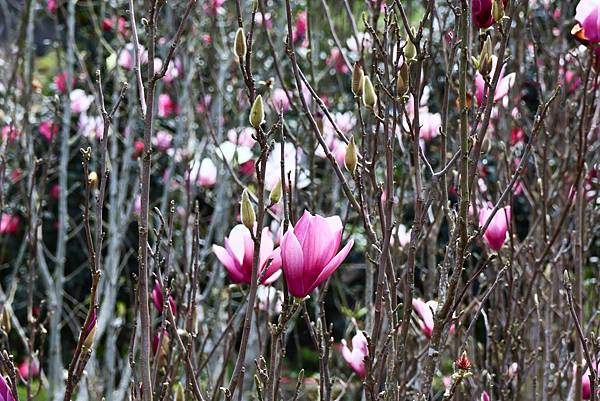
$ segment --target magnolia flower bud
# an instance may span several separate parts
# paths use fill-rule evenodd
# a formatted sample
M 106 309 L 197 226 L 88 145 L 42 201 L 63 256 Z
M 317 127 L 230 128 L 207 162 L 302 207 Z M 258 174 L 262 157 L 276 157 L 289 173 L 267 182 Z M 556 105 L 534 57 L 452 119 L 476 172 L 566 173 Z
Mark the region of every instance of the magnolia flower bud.
M 244 31 L 242 28 L 238 28 L 238 29 L 235 36 L 235 41 L 234 52 L 236 56 L 239 60 L 243 60 L 247 52 L 246 39 Z
M 353 67 L 352 76 L 352 91 L 355 96 L 360 96 L 362 90 L 364 74 L 361 66 L 357 63 L 355 63 Z
M 242 194 L 240 213 L 242 222 L 249 230 L 253 230 L 256 219 L 255 212 L 251 203 L 249 197 L 247 189 L 245 189 Z
M 269 200 L 271 205 L 277 204 L 281 200 L 282 194 L 282 183 L 281 179 L 280 179 L 273 188 L 270 193 Z
M 492 16 L 495 22 L 499 21 L 503 18 L 505 14 L 503 0 L 494 0 L 492 6 Z
M 353 137 L 351 137 L 350 141 L 346 147 L 344 162 L 346 169 L 353 175 L 355 173 L 358 161 L 356 145 Z
M 396 87 L 397 95 L 399 98 L 404 96 L 408 93 L 409 87 L 409 68 L 407 63 L 403 63 L 400 67 L 397 74 L 397 78 Z
M 264 121 L 265 117 L 263 100 L 261 95 L 258 95 L 255 99 L 250 111 L 249 120 L 252 127 L 253 127 L 257 130 Z
M 88 331 L 83 344 L 87 349 L 91 349 L 94 340 L 96 329 L 96 324 L 94 323 L 92 327 Z
M 363 80 L 362 96 L 363 100 L 363 104 L 369 109 L 373 110 L 377 102 L 377 96 L 375 90 L 371 81 L 369 77 L 365 76 Z
M 491 40 L 492 39 L 488 36 L 486 39 L 482 48 L 478 62 L 478 70 L 483 76 L 487 76 L 491 72 L 492 66 L 492 54 L 493 50 Z
M 0 316 L 0 329 L 6 333 L 10 332 L 12 328 L 11 318 L 10 313 L 7 306 L 5 305 Z
M 406 42 L 406 43 L 403 50 L 404 54 L 405 57 L 407 61 L 415 60 L 417 51 L 415 45 L 411 40 L 409 35 L 407 35 Z M 411 28 L 411 32 L 413 36 L 416 34 L 416 30 L 412 27 Z
M 98 186 L 98 176 L 96 172 L 94 171 L 93 171 L 89 173 L 88 178 L 88 182 L 92 190 L 96 190 Z

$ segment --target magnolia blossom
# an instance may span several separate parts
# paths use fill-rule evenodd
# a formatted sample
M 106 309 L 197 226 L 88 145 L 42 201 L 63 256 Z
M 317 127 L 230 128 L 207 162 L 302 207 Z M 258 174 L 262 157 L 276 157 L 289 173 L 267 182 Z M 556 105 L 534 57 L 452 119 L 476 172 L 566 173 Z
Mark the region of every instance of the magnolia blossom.
M 419 317 L 419 324 L 420 328 L 423 333 L 427 338 L 431 338 L 433 332 L 434 324 L 434 315 L 437 309 L 438 305 L 437 301 L 432 300 L 425 302 L 419 298 L 414 298 L 412 301 L 413 308 L 417 313 Z M 449 328 L 449 333 L 452 334 L 455 330 L 454 324 Z
M 576 8 L 575 20 L 579 23 L 573 28 L 572 32 L 576 38 L 586 44 L 600 43 L 600 1 L 596 0 L 580 0 Z
M 438 113 L 430 113 L 427 111 L 419 115 L 421 124 L 419 137 L 425 141 L 429 141 L 434 138 L 438 136 L 442 124 L 441 115 Z
M 284 148 L 284 159 L 286 179 L 287 180 L 288 172 L 291 172 L 292 186 L 297 179 L 298 188 L 304 188 L 308 185 L 309 180 L 305 173 L 296 170 L 297 163 L 302 161 L 304 157 L 304 154 L 301 149 L 297 149 L 292 143 L 286 142 Z M 265 187 L 269 192 L 278 183 L 281 178 L 281 145 L 278 141 L 274 146 L 267 160 L 265 175 Z
M 505 242 L 509 223 L 511 219 L 511 207 L 509 206 L 504 208 L 499 209 L 493 217 L 484 234 L 484 241 L 495 251 L 499 251 Z M 492 212 L 493 208 L 489 206 L 485 206 L 480 212 L 479 217 L 479 222 L 480 226 L 483 226 L 490 216 Z
M 324 117 L 322 121 L 323 123 L 323 135 L 326 143 L 330 151 L 334 156 L 339 165 L 343 167 L 346 150 L 346 144 L 339 138 L 334 126 L 328 118 Z M 334 113 L 332 116 L 336 127 L 346 136 L 351 136 L 356 123 L 356 118 L 352 112 L 346 112 L 344 113 Z M 322 147 L 318 146 L 315 153 L 318 157 L 325 158 L 326 154 Z
M 39 124 L 38 129 L 40 133 L 40 135 L 46 139 L 46 140 L 51 141 L 54 136 L 56 136 L 58 129 L 57 125 L 55 124 L 51 121 L 44 121 Z
M 409 244 L 411 235 L 411 229 L 407 229 L 406 225 L 400 224 L 397 227 L 396 234 L 398 238 L 399 244 L 397 244 L 401 247 L 404 247 Z M 391 240 L 394 240 L 395 236 L 391 236 Z
M 217 173 L 217 168 L 213 162 L 210 158 L 204 158 L 199 165 L 196 163 L 192 169 L 191 174 L 192 179 L 199 185 L 205 187 L 212 187 L 216 182 L 218 171 Z
M 5 378 L 1 375 L 0 376 L 0 401 L 14 401 L 15 399 L 11 390 Z
M 177 103 L 171 99 L 171 97 L 167 94 L 162 94 L 158 96 L 157 105 L 158 103 L 157 109 L 157 113 L 159 117 L 168 118 L 173 114 L 177 114 Z
M 480 399 L 482 401 L 490 401 L 490 397 L 487 391 L 483 391 Z
M 224 238 L 224 247 L 216 245 L 212 247 L 213 251 L 219 260 L 224 266 L 231 281 L 235 283 L 240 283 L 251 284 L 251 280 L 254 250 L 254 242 L 251 236 L 250 230 L 242 224 L 238 224 L 231 231 L 229 237 Z M 273 250 L 274 246 L 272 235 L 268 228 L 265 227 L 262 233 L 259 260 L 259 276 L 264 284 L 272 284 L 281 274 L 280 270 L 282 261 L 279 248 Z
M 346 44 L 351 53 L 354 58 L 358 58 L 361 50 L 363 47 L 367 49 L 371 47 L 373 42 L 370 34 L 363 32 L 359 32 L 356 36 L 352 35 L 347 39 Z
M 276 314 L 280 314 L 282 310 L 282 300 L 283 296 L 282 293 L 271 286 L 259 286 L 257 289 L 257 293 L 258 305 L 259 309 L 266 312 L 272 311 Z
M 585 371 L 582 376 L 582 399 L 587 400 L 591 399 L 591 393 L 590 370 L 588 365 Z M 595 361 L 591 363 L 595 368 L 597 372 L 597 375 L 600 374 L 599 364 Z M 576 366 L 573 366 L 573 373 L 574 377 L 577 373 L 577 369 Z
M 502 99 L 507 95 L 514 83 L 516 77 L 516 73 L 511 73 L 507 75 L 504 75 L 504 67 L 501 71 L 494 95 L 494 103 L 495 103 Z M 475 78 L 476 90 L 476 97 L 477 103 L 481 105 L 483 101 L 484 90 L 486 85 L 483 77 L 478 71 Z M 498 63 L 498 60 L 496 56 L 491 56 L 492 62 L 492 70 L 489 76 L 493 76 Z
M 204 3 L 204 10 L 208 15 L 213 17 L 224 12 L 224 8 L 223 5 L 225 4 L 226 0 L 209 0 Z
M 95 98 L 91 95 L 87 95 L 84 90 L 80 89 L 75 89 L 69 94 L 71 110 L 74 113 L 82 113 L 88 110 Z
M 330 56 L 326 60 L 326 64 L 335 68 L 336 72 L 343 74 L 347 74 L 350 72 L 350 68 L 348 66 L 345 62 L 343 55 L 339 48 L 335 47 L 331 49 Z
M 103 131 L 104 125 L 102 117 L 99 116 L 93 117 L 88 116 L 86 112 L 79 115 L 78 124 L 78 129 L 82 136 L 92 139 L 102 139 L 103 135 Z
M 290 107 L 290 103 L 285 90 L 281 88 L 275 88 L 271 94 L 271 101 L 274 108 L 276 110 L 279 112 L 284 112 L 284 113 L 288 111 Z
M 58 8 L 58 0 L 47 0 L 46 5 L 46 11 L 49 13 L 55 13 Z
M 29 357 L 25 357 L 23 361 L 18 365 L 18 371 L 20 376 L 24 381 L 28 381 L 30 377 L 31 378 L 35 378 L 39 375 L 40 367 L 39 362 L 36 357 L 32 359 Z
M 295 25 L 292 31 L 292 42 L 295 43 L 300 40 L 303 40 L 306 36 L 308 23 L 307 20 L 307 16 L 306 12 L 301 12 L 296 15 Z
M 357 329 L 357 332 L 352 339 L 352 350 L 350 350 L 345 339 L 342 340 L 342 355 L 345 360 L 361 379 L 364 379 L 366 374 L 365 359 L 369 353 L 367 340 L 363 332 Z
M 12 125 L 7 125 L 3 127 L 2 128 L 1 133 L 1 137 L 3 142 L 10 143 L 20 136 L 21 132 L 18 128 L 11 124 Z
M 309 294 L 329 277 L 341 264 L 348 254 L 354 243 L 353 238 L 338 252 L 342 237 L 343 225 L 339 216 L 333 216 L 325 218 L 319 215 L 312 215 L 306 210 L 294 227 L 290 227 L 281 240 L 281 253 L 286 280 L 290 293 L 297 298 L 303 298 Z
M 133 43 L 127 43 L 120 53 L 117 60 L 117 64 L 122 68 L 127 70 L 131 70 L 135 65 L 135 48 Z M 138 48 L 139 49 L 140 63 L 144 64 L 148 62 L 148 53 L 141 44 Z
M 152 292 L 152 301 L 158 312 L 162 315 L 164 307 L 164 300 L 162 287 L 156 279 Z M 176 314 L 177 309 L 173 298 L 169 295 L 168 299 L 172 313 Z
M 472 17 L 474 25 L 481 29 L 489 28 L 495 22 L 492 14 L 492 10 L 493 0 L 472 0 Z M 503 0 L 504 6 L 505 8 L 508 4 L 508 0 Z
M 159 151 L 164 152 L 171 148 L 173 138 L 171 134 L 166 131 L 162 130 L 157 132 L 155 136 L 152 138 L 152 142 L 153 146 L 157 148 Z
M 13 234 L 17 232 L 20 222 L 19 215 L 14 215 L 3 213 L 0 218 L 0 233 L 5 234 Z
M 260 25 L 264 25 L 267 29 L 271 29 L 273 26 L 273 24 L 270 13 L 266 13 L 264 14 L 261 12 L 257 12 L 256 14 L 255 21 L 256 19 L 256 24 Z
M 58 199 L 60 195 L 60 186 L 59 184 L 55 184 L 50 188 L 49 192 L 49 196 L 53 199 L 58 200 Z

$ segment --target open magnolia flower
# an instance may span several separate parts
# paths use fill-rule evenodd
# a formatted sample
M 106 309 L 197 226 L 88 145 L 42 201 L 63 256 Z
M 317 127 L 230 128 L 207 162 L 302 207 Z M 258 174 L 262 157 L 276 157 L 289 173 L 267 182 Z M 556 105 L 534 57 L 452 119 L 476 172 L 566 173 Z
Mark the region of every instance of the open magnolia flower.
M 499 251 L 502 247 L 506 239 L 506 235 L 508 230 L 508 224 L 511 219 L 511 207 L 510 206 L 499 209 L 493 217 L 483 236 L 486 243 L 495 251 Z M 485 207 L 480 211 L 479 218 L 479 222 L 480 226 L 483 226 L 493 211 L 493 208 L 489 207 Z
M 412 301 L 413 308 L 417 313 L 419 317 L 419 324 L 420 328 L 423 333 L 427 338 L 431 338 L 433 332 L 434 324 L 434 314 L 438 306 L 438 301 L 432 300 L 425 302 L 419 298 L 414 298 Z M 454 324 L 449 328 L 449 333 L 452 334 L 455 330 Z
M 339 216 L 333 216 L 326 218 L 319 215 L 312 215 L 306 210 L 294 228 L 290 227 L 283 237 L 281 243 L 281 254 L 283 262 L 283 267 L 289 291 L 294 297 L 303 298 L 309 294 L 329 277 L 343 262 L 355 242 L 351 239 L 342 250 L 338 252 L 342 237 L 343 226 Z
M 365 362 L 365 357 L 369 355 L 367 339 L 361 330 L 357 330 L 357 332 L 352 339 L 352 351 L 348 346 L 346 340 L 342 340 L 342 355 L 345 360 L 361 379 L 365 378 L 366 371 Z
M 507 75 L 504 75 L 504 68 L 502 68 L 494 95 L 493 102 L 496 103 L 504 98 L 509 92 L 514 83 L 516 77 L 516 73 L 511 73 Z M 484 90 L 486 85 L 484 78 L 478 71 L 475 78 L 476 90 L 476 101 L 480 106 L 483 102 Z M 490 77 L 494 76 L 496 68 L 498 64 L 498 58 L 492 55 L 491 57 L 492 69 L 489 75 Z M 489 98 L 489 93 L 487 95 Z
M 0 375 L 0 401 L 14 401 L 15 399 L 11 390 L 9 386 L 4 377 Z
M 586 45 L 600 42 L 600 0 L 582 0 L 577 4 L 575 18 L 577 23 L 573 28 L 571 32 L 579 41 Z
M 224 247 L 213 244 L 213 251 L 225 268 L 231 281 L 235 283 L 240 283 L 251 284 L 251 280 L 254 249 L 254 244 L 249 229 L 242 224 L 238 224 L 231 231 L 229 237 L 224 239 Z M 280 275 L 281 261 L 280 248 L 273 250 L 274 244 L 271 232 L 265 227 L 262 234 L 260 251 L 259 272 L 259 276 L 264 284 L 270 284 L 276 280 Z M 268 261 L 272 262 L 267 267 Z

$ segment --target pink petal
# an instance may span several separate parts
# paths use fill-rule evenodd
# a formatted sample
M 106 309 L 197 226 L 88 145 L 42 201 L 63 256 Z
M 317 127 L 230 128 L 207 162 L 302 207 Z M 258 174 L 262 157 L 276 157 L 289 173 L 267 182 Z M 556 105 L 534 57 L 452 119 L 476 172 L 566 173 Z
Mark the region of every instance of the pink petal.
M 303 214 L 296 224 L 294 228 L 294 232 L 296 237 L 301 245 L 303 245 L 312 220 L 315 218 L 309 212 L 305 210 Z
M 332 258 L 338 250 L 339 243 L 333 235 L 329 227 L 329 223 L 322 216 L 315 215 L 310 221 L 306 236 L 302 246 L 304 257 L 305 268 L 303 277 L 305 288 L 308 288 L 314 282 L 321 272 L 323 268 Z
M 239 264 L 236 264 L 236 262 L 230 253 L 226 249 L 222 247 L 217 245 L 212 246 L 213 251 L 219 260 L 223 265 L 228 273 L 229 277 L 233 282 L 238 283 L 242 282 L 243 275 L 239 269 Z
M 354 239 L 350 239 L 346 245 L 338 254 L 334 256 L 324 268 L 310 288 L 308 293 L 312 292 L 315 288 L 325 281 L 341 264 L 346 258 L 354 243 Z
M 243 224 L 238 224 L 232 229 L 228 238 L 232 253 L 240 264 L 245 266 L 252 265 L 253 243 L 249 230 Z
M 516 78 L 516 73 L 512 73 L 505 76 L 500 79 L 497 85 L 495 94 L 494 98 L 494 102 L 497 102 L 505 97 L 508 93 L 513 85 Z
M 264 276 L 265 278 L 265 284 L 270 284 L 278 278 L 280 274 L 275 274 L 279 272 L 282 265 L 281 248 L 277 248 L 267 257 L 265 261 L 272 260 Z
M 283 235 L 281 247 L 283 267 L 289 291 L 294 296 L 300 298 L 306 296 L 309 292 L 305 291 L 304 285 L 302 280 L 304 269 L 304 258 L 301 246 L 296 236 L 292 227 Z

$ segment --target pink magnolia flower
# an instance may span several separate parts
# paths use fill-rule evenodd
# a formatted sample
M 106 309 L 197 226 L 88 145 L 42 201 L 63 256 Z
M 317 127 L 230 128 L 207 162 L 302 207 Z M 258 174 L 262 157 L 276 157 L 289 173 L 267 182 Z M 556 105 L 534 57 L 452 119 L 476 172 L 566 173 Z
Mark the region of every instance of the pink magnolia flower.
M 590 370 L 588 366 L 582 376 L 582 399 L 587 400 L 591 399 L 591 393 Z M 598 373 L 600 373 L 599 364 L 596 362 L 591 363 L 594 365 Z M 576 366 L 573 366 L 573 373 L 574 377 L 577 373 L 577 369 Z
M 472 17 L 474 25 L 481 29 L 489 28 L 495 22 L 492 15 L 492 10 L 493 0 L 473 0 L 472 5 Z M 507 6 L 508 0 L 503 0 L 504 6 L 505 7 Z
M 88 110 L 95 98 L 91 95 L 87 95 L 84 90 L 80 89 L 75 89 L 69 94 L 71 108 L 72 112 L 77 113 L 82 113 Z
M 204 5 L 204 10 L 208 15 L 213 17 L 223 12 L 224 10 L 223 4 L 224 5 L 226 0 L 208 0 Z
M 573 29 L 572 32 L 576 37 L 587 44 L 600 43 L 600 1 L 596 0 L 580 0 L 576 8 L 576 13 L 575 18 L 578 23 Z
M 271 286 L 259 286 L 257 290 L 257 294 L 258 304 L 259 309 L 265 312 L 273 311 L 276 314 L 280 314 L 282 310 L 282 300 L 283 296 L 282 293 L 275 288 Z
M 433 113 L 425 112 L 420 115 L 422 125 L 421 125 L 419 138 L 427 142 L 433 139 L 438 136 L 442 121 L 441 120 L 441 115 L 438 113 Z
M 51 188 L 49 192 L 49 196 L 53 199 L 57 200 L 59 198 L 60 194 L 60 185 L 58 184 L 54 184 Z
M 67 73 L 63 71 L 57 74 L 54 79 L 54 83 L 57 89 L 60 93 L 66 93 L 67 87 Z M 75 85 L 77 81 L 76 77 L 72 77 L 72 86 L 74 86 Z
M 58 0 L 48 0 L 46 4 L 46 11 L 49 13 L 55 13 L 58 8 Z
M 0 401 L 14 401 L 15 399 L 11 390 L 5 378 L 1 375 L 0 376 Z
M 216 183 L 217 175 L 217 169 L 213 161 L 209 158 L 204 158 L 200 164 L 199 169 L 196 175 L 197 179 L 197 183 L 201 186 L 206 187 L 212 187 Z
M 481 401 L 490 401 L 490 397 L 487 391 L 483 391 L 481 397 Z
M 133 203 L 133 212 L 134 214 L 139 216 L 141 213 L 141 199 L 140 195 L 137 195 Z
M 290 293 L 297 298 L 304 298 L 329 277 L 341 264 L 348 254 L 354 243 L 353 238 L 338 252 L 342 237 L 343 225 L 339 216 L 333 216 L 326 218 L 319 215 L 312 215 L 306 210 L 294 227 L 290 227 L 283 237 L 281 243 L 281 252 L 286 279 Z
M 0 233 L 5 234 L 15 234 L 18 230 L 19 225 L 20 223 L 20 219 L 18 215 L 14 215 L 3 213 L 0 219 Z
M 256 13 L 255 21 L 256 19 L 256 24 L 260 25 L 264 25 L 267 29 L 271 29 L 273 25 L 273 24 L 270 13 L 266 13 L 264 14 L 260 12 Z
M 21 132 L 18 128 L 11 124 L 12 125 L 7 125 L 3 127 L 2 128 L 1 133 L 1 137 L 3 142 L 10 143 L 20 136 Z
M 306 12 L 301 12 L 297 14 L 294 28 L 292 32 L 292 42 L 295 43 L 299 40 L 303 40 L 305 38 L 307 31 L 307 16 Z
M 162 287 L 156 279 L 152 292 L 152 301 L 158 312 L 162 315 L 164 307 L 164 300 Z M 177 310 L 176 305 L 173 298 L 169 295 L 168 299 L 172 313 L 175 315 Z
M 502 99 L 507 95 L 514 83 L 516 77 L 516 73 L 511 73 L 507 75 L 504 75 L 504 67 L 501 71 L 494 96 L 494 103 L 495 103 Z M 485 81 L 482 75 L 478 71 L 475 78 L 476 90 L 476 97 L 477 103 L 481 105 L 483 102 L 483 98 L 485 86 Z M 490 75 L 491 78 L 494 74 L 498 61 L 497 56 L 492 56 L 492 71 Z
M 104 125 L 102 117 L 99 116 L 93 117 L 88 116 L 87 113 L 81 113 L 79 117 L 78 124 L 78 129 L 82 136 L 92 139 L 102 139 Z
M 27 381 L 31 378 L 38 377 L 40 369 L 39 368 L 39 362 L 36 357 L 32 359 L 29 357 L 25 357 L 18 367 L 18 371 L 21 378 L 25 381 Z
M 275 110 L 279 112 L 284 112 L 284 113 L 288 111 L 290 107 L 290 103 L 285 91 L 281 88 L 275 88 L 271 94 L 271 102 Z
M 326 64 L 329 66 L 333 66 L 338 73 L 343 74 L 348 74 L 350 71 L 349 67 L 346 64 L 343 55 L 337 47 L 331 49 L 330 56 L 326 60 Z
M 431 338 L 433 332 L 434 324 L 434 315 L 437 309 L 438 305 L 437 301 L 432 300 L 425 302 L 419 298 L 413 298 L 412 303 L 413 309 L 416 311 L 420 318 L 419 323 L 420 328 L 423 333 L 427 338 Z M 455 330 L 454 324 L 449 328 L 449 333 L 452 334 Z
M 511 206 L 500 209 L 496 212 L 484 234 L 484 241 L 495 251 L 499 251 L 505 242 L 509 223 L 511 219 Z M 480 226 L 483 226 L 491 214 L 493 209 L 492 207 L 486 206 L 480 211 L 479 218 L 479 222 Z
M 171 134 L 166 131 L 161 130 L 157 132 L 155 136 L 152 138 L 152 142 L 153 146 L 157 148 L 159 151 L 164 152 L 171 148 L 172 140 L 173 138 Z
M 357 332 L 352 339 L 352 350 L 350 350 L 345 339 L 342 342 L 342 355 L 345 360 L 361 379 L 364 379 L 366 374 L 365 359 L 369 353 L 367 340 L 363 332 L 357 329 Z
M 287 182 L 288 172 L 291 172 L 292 184 L 297 180 L 297 184 L 298 188 L 304 188 L 309 184 L 309 179 L 305 173 L 300 170 L 296 171 L 297 164 L 302 162 L 304 158 L 304 154 L 302 150 L 296 148 L 294 144 L 286 142 L 284 146 L 284 158 L 286 182 Z M 281 143 L 276 143 L 273 147 L 273 149 L 267 160 L 265 176 L 265 188 L 271 191 L 281 178 Z
M 177 113 L 177 103 L 172 100 L 168 94 L 161 94 L 158 98 L 158 116 L 161 117 L 166 118 L 172 115 Z
M 117 60 L 117 64 L 122 68 L 126 70 L 131 70 L 135 65 L 135 48 L 133 43 L 127 43 L 120 53 Z M 139 46 L 140 62 L 142 64 L 148 63 L 148 53 L 142 45 Z M 119 29 L 121 32 L 121 26 L 120 24 L 121 20 L 119 20 Z
M 251 284 L 251 279 L 254 250 L 254 242 L 251 236 L 250 230 L 242 224 L 238 224 L 231 231 L 229 237 L 224 238 L 224 247 L 216 245 L 212 247 L 213 251 L 219 260 L 224 266 L 231 281 L 235 283 L 240 283 Z M 268 228 L 265 227 L 262 234 L 259 261 L 259 277 L 262 277 L 264 284 L 271 284 L 279 277 L 282 261 L 279 247 L 273 251 L 274 245 L 272 235 Z M 270 259 L 271 263 L 267 266 Z
M 39 124 L 38 129 L 40 133 L 46 140 L 51 141 L 53 138 L 58 132 L 58 126 L 51 121 L 44 121 Z

